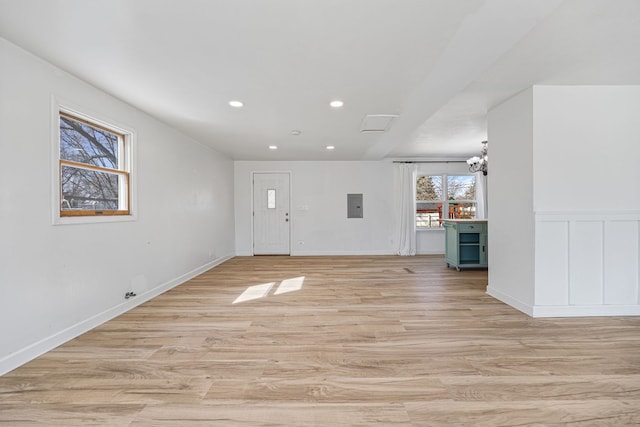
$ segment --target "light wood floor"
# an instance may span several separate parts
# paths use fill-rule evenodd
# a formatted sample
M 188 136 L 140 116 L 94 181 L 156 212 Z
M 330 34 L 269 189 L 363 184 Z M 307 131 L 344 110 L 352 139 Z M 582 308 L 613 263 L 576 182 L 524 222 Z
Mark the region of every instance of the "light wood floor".
M 225 426 L 389 426 L 610 425 L 640 425 L 640 318 L 532 319 L 486 295 L 487 271 L 457 271 L 445 267 L 442 256 L 408 257 L 259 257 L 234 259 L 11 372 L 0 378 L 0 424 L 12 425 Z

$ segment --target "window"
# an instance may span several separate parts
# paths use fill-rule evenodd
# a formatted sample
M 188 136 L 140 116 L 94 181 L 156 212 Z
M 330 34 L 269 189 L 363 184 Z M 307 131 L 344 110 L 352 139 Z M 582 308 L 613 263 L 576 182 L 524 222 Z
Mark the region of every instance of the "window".
M 59 141 L 60 217 L 97 216 L 130 215 L 130 146 L 129 134 L 80 116 L 59 111 Z
M 416 227 L 430 229 L 442 227 L 442 219 L 452 218 L 461 219 L 475 219 L 476 206 L 475 193 L 475 175 L 427 175 L 418 177 L 416 184 Z
M 276 207 L 276 190 L 274 189 L 267 189 L 267 209 L 275 209 Z

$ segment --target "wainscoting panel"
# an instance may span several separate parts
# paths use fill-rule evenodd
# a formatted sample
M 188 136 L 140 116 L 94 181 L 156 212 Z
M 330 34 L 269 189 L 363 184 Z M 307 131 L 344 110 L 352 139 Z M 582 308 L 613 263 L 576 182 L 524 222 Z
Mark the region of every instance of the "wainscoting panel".
M 569 305 L 569 294 L 568 249 L 569 223 L 562 221 L 555 222 L 542 222 L 536 225 L 535 268 L 535 305 Z
M 599 221 L 572 221 L 569 227 L 570 231 L 569 240 L 569 305 L 590 305 L 603 304 L 603 223 Z
M 640 315 L 640 212 L 574 212 L 550 213 L 536 213 L 535 226 L 535 305 L 532 310 L 535 317 L 558 316 Z
M 604 304 L 628 304 L 638 301 L 638 269 L 639 265 L 638 238 L 638 221 L 609 221 L 604 224 L 605 235 L 604 250 L 604 281 L 606 285 L 604 291 Z

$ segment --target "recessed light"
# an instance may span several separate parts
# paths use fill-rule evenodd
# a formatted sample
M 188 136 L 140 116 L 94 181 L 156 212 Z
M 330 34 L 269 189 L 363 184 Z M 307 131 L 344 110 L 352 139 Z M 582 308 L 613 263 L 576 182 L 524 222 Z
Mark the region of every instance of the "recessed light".
M 344 102 L 339 100 L 335 100 L 330 102 L 330 106 L 334 108 L 339 108 L 343 106 L 344 104 Z
M 325 147 L 327 148 L 325 149 L 330 150 L 334 150 L 335 148 L 335 146 L 330 145 Z
M 292 135 L 297 136 L 301 134 L 302 132 L 299 130 L 292 130 L 291 133 Z
M 278 148 L 278 147 L 274 145 L 270 145 L 268 148 L 271 150 L 277 150 Z
M 233 100 L 229 102 L 229 105 L 235 108 L 239 108 L 243 107 L 244 104 L 241 101 Z

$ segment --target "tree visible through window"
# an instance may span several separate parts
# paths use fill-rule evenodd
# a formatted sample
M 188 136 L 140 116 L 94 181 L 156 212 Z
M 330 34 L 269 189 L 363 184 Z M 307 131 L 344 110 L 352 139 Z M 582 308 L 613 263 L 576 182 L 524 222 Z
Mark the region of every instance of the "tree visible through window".
M 442 226 L 442 220 L 447 218 L 466 219 L 475 219 L 476 204 L 475 195 L 475 175 L 460 175 L 456 176 L 442 175 L 429 175 L 427 176 L 418 176 L 416 184 L 416 227 L 421 228 L 438 228 Z
M 117 215 L 129 215 L 129 182 L 128 159 L 125 135 L 89 121 L 61 112 L 59 122 L 60 140 L 60 216 Z

